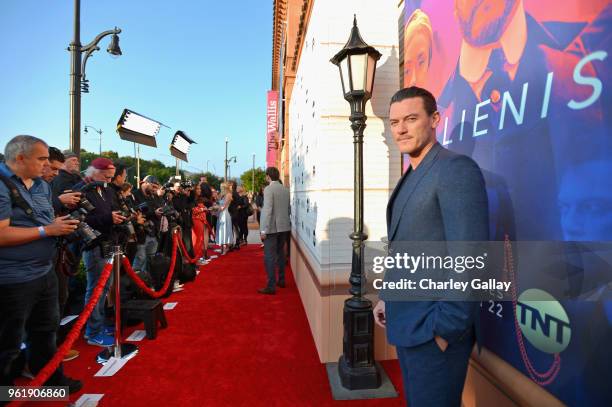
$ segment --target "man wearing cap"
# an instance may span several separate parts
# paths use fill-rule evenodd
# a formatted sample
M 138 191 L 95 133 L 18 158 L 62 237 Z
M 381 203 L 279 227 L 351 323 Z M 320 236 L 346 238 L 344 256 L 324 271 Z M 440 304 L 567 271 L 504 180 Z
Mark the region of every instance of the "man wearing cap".
M 49 165 L 43 166 L 43 172 L 42 179 L 51 185 L 53 180 L 57 177 L 65 161 L 65 155 L 57 148 L 49 146 L 49 159 L 48 157 Z M 80 200 L 80 192 L 65 192 L 58 196 L 52 193 L 52 200 L 54 211 L 56 216 L 66 215 L 70 211 L 76 208 Z M 56 268 L 56 273 L 58 281 L 58 286 L 60 317 L 63 317 L 69 294 L 69 277 L 63 272 Z M 64 361 L 69 361 L 74 359 L 79 356 L 79 351 L 72 349 L 64 356 Z M 73 267 L 78 267 L 76 259 Z M 80 263 L 80 257 L 77 262 Z M 69 271 L 74 272 L 74 270 Z
M 158 238 L 157 234 L 160 228 L 161 212 L 161 208 L 163 205 L 163 199 L 156 194 L 160 188 L 159 180 L 155 176 L 147 175 L 143 180 L 139 189 L 134 192 L 133 195 L 139 207 L 145 206 L 142 211 L 150 225 L 147 229 L 147 235 L 144 244 L 138 244 L 137 249 L 136 256 L 134 260 L 133 269 L 142 271 L 147 270 L 147 258 L 156 254 L 158 247 Z
M 110 254 L 108 249 L 112 246 L 112 226 L 123 222 L 125 218 L 120 214 L 114 190 L 109 185 L 115 173 L 115 167 L 111 159 L 100 157 L 93 160 L 86 172 L 86 179 L 81 183 L 76 185 L 74 189 L 80 189 L 91 183 L 95 183 L 94 187 L 85 188 L 84 196 L 96 208 L 85 216 L 86 223 L 101 234 L 92 245 L 86 247 L 83 252 L 83 258 L 86 270 L 87 284 L 85 299 L 85 304 L 87 304 L 98 282 L 106 262 L 106 258 Z M 114 342 L 113 330 L 104 326 L 104 303 L 111 281 L 110 277 L 104 286 L 104 290 L 90 316 L 87 323 L 85 334 L 88 344 L 103 347 L 112 346 Z
M 51 183 L 52 191 L 54 196 L 60 196 L 64 191 L 73 189 L 74 185 L 82 181 L 82 178 L 80 174 L 80 164 L 79 157 L 73 152 L 69 150 L 63 151 L 64 160 L 61 167 Z
M 61 151 L 54 147 L 49 147 L 49 165 L 46 165 L 43 169 L 43 173 L 42 177 L 51 187 L 54 180 L 59 174 L 59 170 L 61 172 L 65 161 L 65 157 Z M 60 214 L 67 211 L 69 209 L 74 209 L 80 200 L 80 192 L 61 192 L 59 195 L 52 191 L 53 206 L 56 214 Z

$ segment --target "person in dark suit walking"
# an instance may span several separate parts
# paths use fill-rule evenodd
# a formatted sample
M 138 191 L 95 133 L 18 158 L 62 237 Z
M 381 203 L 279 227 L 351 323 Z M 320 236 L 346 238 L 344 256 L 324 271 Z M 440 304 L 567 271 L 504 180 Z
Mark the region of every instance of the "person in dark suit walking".
M 484 181 L 480 168 L 471 158 L 454 153 L 442 147 L 436 140 L 436 129 L 440 121 L 435 99 L 429 91 L 416 87 L 409 87 L 398 91 L 391 99 L 389 117 L 392 135 L 400 151 L 409 155 L 410 166 L 397 185 L 390 198 L 387 209 L 387 230 L 390 247 L 394 242 L 427 241 L 488 241 L 488 204 Z M 442 301 L 384 301 L 380 300 L 373 311 L 376 324 L 386 328 L 388 342 L 396 346 L 405 388 L 407 403 L 410 407 L 433 406 L 460 406 L 469 357 L 475 341 L 479 338 L 478 319 L 478 302 Z

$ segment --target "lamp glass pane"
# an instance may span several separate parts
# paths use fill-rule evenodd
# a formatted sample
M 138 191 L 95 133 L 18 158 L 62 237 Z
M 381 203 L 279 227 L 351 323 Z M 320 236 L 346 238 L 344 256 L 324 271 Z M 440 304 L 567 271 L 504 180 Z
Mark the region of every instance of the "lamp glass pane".
M 360 54 L 356 55 L 350 55 L 350 59 L 352 79 L 353 86 L 352 91 L 361 91 L 365 90 L 366 82 L 366 68 L 367 54 Z
M 343 93 L 345 94 L 351 91 L 351 86 L 349 80 L 348 58 L 349 57 L 345 57 L 340 63 L 340 68 L 342 80 L 343 88 Z
M 367 72 L 367 82 L 366 91 L 371 94 L 372 94 L 374 77 L 376 65 L 376 61 L 373 57 L 368 55 Z

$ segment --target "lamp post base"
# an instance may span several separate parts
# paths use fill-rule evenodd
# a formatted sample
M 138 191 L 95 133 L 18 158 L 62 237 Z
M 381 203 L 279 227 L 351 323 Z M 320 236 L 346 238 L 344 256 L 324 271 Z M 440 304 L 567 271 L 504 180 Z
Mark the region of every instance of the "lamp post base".
M 341 381 L 339 373 L 339 362 L 326 363 L 326 369 L 332 394 L 334 400 L 357 400 L 366 399 L 389 398 L 398 398 L 398 393 L 390 379 L 382 367 L 378 362 L 374 362 L 380 373 L 381 384 L 378 388 L 368 389 L 350 390 L 344 387 Z
M 343 354 L 338 361 L 338 373 L 341 380 L 342 386 L 349 390 L 372 389 L 380 387 L 381 381 L 380 372 L 375 364 L 363 367 L 350 367 Z
M 343 340 L 343 353 L 338 362 L 338 373 L 343 387 L 349 390 L 366 389 L 373 389 L 379 387 L 381 383 L 380 373 L 374 361 L 374 322 L 372 310 L 372 304 L 368 299 L 360 297 L 351 297 L 344 301 L 343 318 L 344 331 Z

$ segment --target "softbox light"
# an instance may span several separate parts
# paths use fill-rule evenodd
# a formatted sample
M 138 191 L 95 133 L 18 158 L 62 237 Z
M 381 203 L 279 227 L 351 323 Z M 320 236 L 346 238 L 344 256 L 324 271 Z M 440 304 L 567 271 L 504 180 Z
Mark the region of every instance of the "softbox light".
M 184 132 L 179 130 L 175 134 L 173 138 L 172 142 L 170 146 L 170 151 L 171 155 L 181 160 L 186 162 L 188 161 L 187 156 L 191 144 L 196 144 L 196 142 L 187 136 Z
M 159 131 L 162 124 L 159 122 L 146 117 L 128 109 L 124 109 L 122 114 L 117 124 L 117 132 L 120 136 L 121 139 L 128 141 L 153 147 L 157 147 L 156 140 L 155 138 Z

